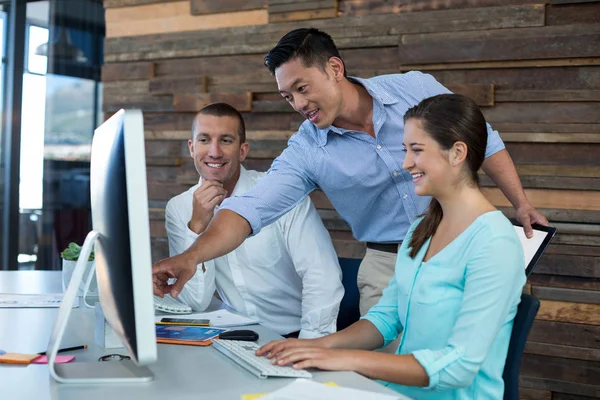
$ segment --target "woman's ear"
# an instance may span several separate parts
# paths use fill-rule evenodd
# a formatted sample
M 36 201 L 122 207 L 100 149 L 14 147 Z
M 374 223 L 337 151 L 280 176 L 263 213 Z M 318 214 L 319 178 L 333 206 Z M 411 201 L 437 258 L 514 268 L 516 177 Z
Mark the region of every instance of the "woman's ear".
M 451 162 L 452 166 L 456 166 L 461 164 L 466 158 L 468 149 L 465 143 L 461 141 L 457 141 L 450 150 L 450 154 Z

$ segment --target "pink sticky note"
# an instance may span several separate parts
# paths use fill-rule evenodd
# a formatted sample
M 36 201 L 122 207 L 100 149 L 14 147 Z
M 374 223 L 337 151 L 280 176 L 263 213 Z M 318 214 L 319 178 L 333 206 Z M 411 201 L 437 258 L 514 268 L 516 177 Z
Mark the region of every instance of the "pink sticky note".
M 70 356 L 64 356 L 58 355 L 56 358 L 55 362 L 59 364 L 66 363 L 73 361 L 76 357 L 74 355 Z M 48 363 L 48 359 L 46 355 L 42 355 L 44 356 L 40 356 L 32 361 L 31 363 L 36 364 L 46 364 Z

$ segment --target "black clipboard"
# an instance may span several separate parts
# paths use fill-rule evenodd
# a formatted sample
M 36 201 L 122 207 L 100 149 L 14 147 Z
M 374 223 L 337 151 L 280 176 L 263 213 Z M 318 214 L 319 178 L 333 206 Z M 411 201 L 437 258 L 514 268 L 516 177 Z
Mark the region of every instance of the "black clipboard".
M 533 224 L 532 227 L 534 231 L 534 239 L 527 239 L 522 228 L 522 225 L 515 220 L 510 219 L 521 241 L 524 250 L 526 267 L 525 271 L 527 277 L 531 274 L 540 258 L 543 254 L 554 237 L 557 230 L 555 227 L 545 226 L 538 224 Z

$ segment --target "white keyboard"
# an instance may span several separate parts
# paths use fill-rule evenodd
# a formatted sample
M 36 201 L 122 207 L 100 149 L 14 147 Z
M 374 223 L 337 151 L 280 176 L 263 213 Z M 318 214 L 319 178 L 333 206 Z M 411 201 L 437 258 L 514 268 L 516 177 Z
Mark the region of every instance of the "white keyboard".
M 255 355 L 256 350 L 261 346 L 253 342 L 245 341 L 228 340 L 212 339 L 213 347 L 246 369 L 260 378 L 275 377 L 306 378 L 310 378 L 313 376 L 305 370 L 297 370 L 287 366 L 281 366 L 273 365 L 271 360 L 264 357 L 259 357 Z
M 175 314 L 188 314 L 192 313 L 192 308 L 180 302 L 173 298 L 169 295 L 164 295 L 164 297 L 154 296 L 154 302 L 155 310 L 157 311 Z

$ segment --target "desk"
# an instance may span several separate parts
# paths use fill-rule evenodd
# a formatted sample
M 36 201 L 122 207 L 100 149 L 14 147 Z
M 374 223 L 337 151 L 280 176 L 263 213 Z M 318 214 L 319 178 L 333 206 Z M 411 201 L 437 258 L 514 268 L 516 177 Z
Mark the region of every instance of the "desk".
M 210 347 L 200 347 L 158 344 L 158 362 L 148 367 L 156 374 L 153 382 L 141 384 L 95 385 L 69 385 L 56 383 L 50 376 L 47 365 L 12 366 L 0 364 L 0 398 L 8 400 L 66 400 L 175 399 L 204 399 L 215 400 L 224 399 L 239 400 L 241 394 L 265 392 L 271 392 L 290 383 L 291 379 L 279 378 L 259 379 Z M 57 313 L 59 308 L 35 309 L 20 309 L 0 308 L 0 348 L 11 352 L 34 353 L 45 351 Z M 126 354 L 124 349 L 105 349 L 94 345 L 94 310 L 85 308 L 80 300 L 80 308 L 73 309 L 65 337 L 60 347 L 88 344 L 89 349 L 65 354 L 76 355 L 76 362 L 97 360 L 99 356 L 111 353 Z M 55 293 L 62 291 L 60 271 L 0 271 L 0 293 Z M 389 389 L 354 372 L 322 372 L 313 373 L 314 379 L 319 382 L 333 381 L 343 386 L 383 393 L 399 395 Z M 260 334 L 259 344 L 281 337 L 266 328 L 257 325 L 249 327 Z

